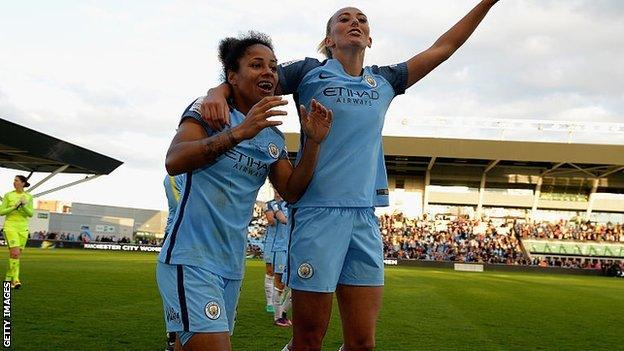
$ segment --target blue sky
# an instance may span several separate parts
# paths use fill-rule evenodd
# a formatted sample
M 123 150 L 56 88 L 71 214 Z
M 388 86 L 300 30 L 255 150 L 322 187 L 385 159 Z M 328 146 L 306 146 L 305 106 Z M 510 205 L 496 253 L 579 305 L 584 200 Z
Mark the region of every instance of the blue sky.
M 126 164 L 110 175 L 45 198 L 152 208 L 166 208 L 161 182 L 164 171 L 164 155 L 184 106 L 219 81 L 220 68 L 215 54 L 219 39 L 252 29 L 271 34 L 280 62 L 310 56 L 319 57 L 314 48 L 322 38 L 327 18 L 340 7 L 354 4 L 368 14 L 372 29 L 373 47 L 367 54 L 366 64 L 389 64 L 402 61 L 427 48 L 478 1 L 458 0 L 386 2 L 372 1 L 351 2 L 318 0 L 313 2 L 273 1 L 2 1 L 0 16 L 0 116 L 51 135 L 122 160 Z M 472 124 L 469 137 L 493 138 L 500 134 L 479 127 L 485 121 L 499 119 L 526 121 L 526 127 L 505 135 L 509 138 L 534 138 L 535 120 L 610 123 L 624 123 L 624 64 L 624 2 L 617 0 L 501 0 L 466 45 L 452 58 L 394 102 L 388 112 L 384 133 L 394 135 L 419 135 L 443 132 L 450 136 L 467 135 L 459 126 Z M 622 134 L 579 135 L 579 140 L 597 142 L 608 140 L 624 144 Z M 13 171 L 0 170 L 0 189 L 10 190 Z M 297 129 L 295 110 L 291 108 L 283 129 L 290 132 Z M 564 141 L 565 137 L 555 134 L 542 134 L 542 138 Z M 76 177 L 60 177 L 53 185 Z M 446 129 L 443 121 L 456 121 Z M 422 127 L 435 121 L 439 127 Z

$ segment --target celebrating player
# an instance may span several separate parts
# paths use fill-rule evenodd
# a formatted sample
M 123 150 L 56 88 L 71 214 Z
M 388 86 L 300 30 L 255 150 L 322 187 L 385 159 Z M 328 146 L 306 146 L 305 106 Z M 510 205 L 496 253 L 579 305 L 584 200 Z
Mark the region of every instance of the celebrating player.
M 314 176 L 304 196 L 292 206 L 291 220 L 292 228 L 287 283 L 292 288 L 294 332 L 292 350 L 319 350 L 328 325 L 332 302 L 332 293 L 336 291 L 342 321 L 345 350 L 367 350 L 375 348 L 375 325 L 381 305 L 383 278 L 382 242 L 373 207 L 387 204 L 387 183 L 381 139 L 381 133 L 387 108 L 394 97 L 413 85 L 452 55 L 470 36 L 497 0 L 482 0 L 462 19 L 427 49 L 405 62 L 390 66 L 363 66 L 365 51 L 373 45 L 367 16 L 357 8 L 350 7 L 338 10 L 327 22 L 326 35 L 318 49 L 329 58 L 322 62 L 311 58 L 280 66 L 278 94 L 295 94 L 295 102 L 306 105 L 314 99 L 331 108 L 335 115 L 334 125 L 321 151 Z M 228 123 L 224 98 L 230 94 L 229 87 L 222 85 L 210 91 L 202 107 L 204 118 L 216 129 Z M 308 138 L 302 134 L 302 146 Z
M 268 176 L 273 186 L 290 201 L 296 202 L 304 192 L 312 176 L 321 144 L 328 133 L 332 120 L 332 112 L 315 101 L 310 105 L 309 112 L 302 106 L 299 111 L 303 131 L 307 137 L 300 161 L 294 169 L 288 159 L 283 135 L 274 127 L 282 122 L 266 119 L 287 113 L 273 108 L 285 105 L 286 101 L 274 95 L 277 79 L 277 63 L 269 38 L 254 32 L 238 39 L 226 38 L 220 43 L 219 54 L 224 70 L 224 79 L 232 88 L 230 112 L 231 127 L 219 133 L 205 124 L 199 113 L 201 99 L 194 101 L 183 113 L 178 130 L 167 153 L 166 168 L 170 175 L 185 174 L 184 187 L 172 229 L 164 243 L 157 266 L 157 280 L 163 301 L 167 331 L 176 333 L 185 350 L 231 350 L 229 335 L 233 331 L 236 305 L 243 276 L 247 228 L 258 191 Z
M 27 243 L 29 231 L 28 224 L 29 218 L 33 216 L 33 197 L 23 189 L 30 186 L 25 176 L 19 175 L 14 178 L 13 186 L 15 190 L 7 193 L 3 198 L 0 208 L 0 215 L 5 215 L 6 219 L 3 228 L 5 237 L 9 251 L 9 265 L 5 277 L 5 281 L 10 281 L 13 288 L 18 289 L 22 286 L 19 278 L 20 268 L 20 259 L 21 253 Z

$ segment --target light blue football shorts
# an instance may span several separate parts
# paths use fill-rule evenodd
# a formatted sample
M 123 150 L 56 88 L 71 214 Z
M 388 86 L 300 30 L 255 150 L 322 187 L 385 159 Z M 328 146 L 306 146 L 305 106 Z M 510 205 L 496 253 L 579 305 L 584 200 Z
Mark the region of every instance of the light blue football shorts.
M 273 269 L 275 274 L 284 274 L 287 262 L 287 251 L 274 251 L 273 254 Z
M 306 208 L 295 208 L 291 213 L 291 230 L 288 256 L 286 285 L 295 290 L 318 292 L 335 292 L 337 284 L 359 286 L 384 286 L 383 246 L 378 221 L 373 208 Z
M 224 332 L 233 333 L 235 320 L 236 309 L 242 281 L 226 279 L 200 267 L 180 265 L 170 265 L 158 261 L 156 272 L 158 286 L 163 301 L 164 315 L 167 331 L 177 333 L 181 343 L 185 345 L 195 333 L 211 333 Z

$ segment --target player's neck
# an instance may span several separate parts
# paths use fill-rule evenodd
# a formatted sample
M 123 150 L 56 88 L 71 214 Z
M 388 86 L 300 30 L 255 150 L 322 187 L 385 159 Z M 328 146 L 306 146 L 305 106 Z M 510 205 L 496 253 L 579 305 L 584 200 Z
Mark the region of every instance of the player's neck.
M 16 188 L 15 191 L 16 193 L 20 194 L 24 192 L 23 187 L 22 189 Z
M 362 73 L 364 58 L 364 50 L 336 50 L 333 54 L 333 58 L 339 61 L 343 67 L 344 71 L 348 74 L 355 77 L 360 76 Z
M 248 101 L 241 94 L 234 90 L 232 99 L 234 108 L 244 115 L 246 116 L 249 111 L 254 104 Z

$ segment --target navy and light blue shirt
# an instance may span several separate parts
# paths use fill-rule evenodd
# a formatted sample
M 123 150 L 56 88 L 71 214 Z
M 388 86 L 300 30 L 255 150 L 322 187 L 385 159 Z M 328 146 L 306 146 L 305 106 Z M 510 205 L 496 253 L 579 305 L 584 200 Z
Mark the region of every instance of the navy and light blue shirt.
M 279 66 L 278 72 L 282 94 L 294 94 L 295 103 L 309 106 L 312 97 L 328 108 L 333 110 L 333 122 L 331 130 L 321 146 L 314 175 L 304 195 L 290 207 L 370 207 L 387 205 L 387 196 L 388 190 L 382 144 L 382 131 L 386 112 L 395 95 L 403 94 L 407 86 L 407 63 L 389 66 L 368 66 L 363 68 L 362 75 L 355 77 L 346 73 L 339 61 L 332 59 L 321 62 L 311 57 L 303 60 Z M 301 133 L 301 145 L 305 145 L 305 135 Z M 300 148 L 297 163 L 302 154 Z
M 212 163 L 185 174 L 184 186 L 170 235 L 166 238 L 158 260 L 167 264 L 197 266 L 208 270 L 227 279 L 237 280 L 243 278 L 247 233 L 258 191 L 265 182 L 272 164 L 288 157 L 283 134 L 275 128 L 265 128 L 252 139 L 243 141 L 220 156 Z M 215 134 L 202 119 L 199 112 L 202 99 L 197 99 L 183 113 L 181 120 L 192 119 L 201 125 L 209 136 Z M 246 117 L 236 110 L 231 110 L 230 116 L 231 126 L 238 126 Z
M 168 203 L 168 215 L 166 223 L 165 236 L 171 231 L 172 227 L 173 220 L 175 216 L 180 198 L 180 193 L 184 186 L 183 182 L 184 176 L 183 174 L 175 176 L 166 175 L 163 182 Z
M 272 251 L 288 251 L 288 243 L 289 239 L 290 229 L 288 222 L 285 224 L 276 219 L 276 229 L 275 236 L 272 248 Z M 273 210 L 275 212 L 279 211 L 283 213 L 288 221 L 288 209 L 287 204 L 284 200 L 275 202 Z

